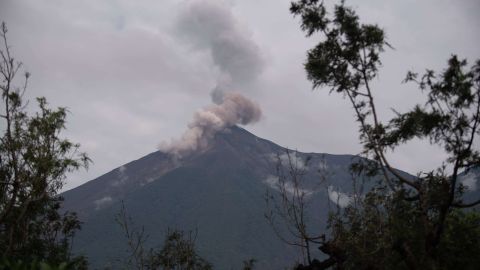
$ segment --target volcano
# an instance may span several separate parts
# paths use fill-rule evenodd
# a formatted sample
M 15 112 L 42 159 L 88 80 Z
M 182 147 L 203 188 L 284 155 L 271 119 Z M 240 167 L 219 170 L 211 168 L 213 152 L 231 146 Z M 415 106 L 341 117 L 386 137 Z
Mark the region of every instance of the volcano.
M 126 256 L 126 240 L 122 231 L 115 221 L 114 216 L 119 210 L 123 201 L 134 223 L 139 227 L 143 226 L 149 236 L 145 246 L 150 247 L 161 247 L 168 228 L 197 232 L 196 245 L 199 255 L 212 263 L 215 269 L 240 269 L 244 260 L 255 258 L 257 269 L 282 269 L 292 265 L 301 258 L 299 250 L 282 242 L 268 223 L 264 215 L 268 211 L 265 201 L 266 191 L 275 194 L 278 190 L 275 176 L 277 164 L 286 158 L 287 149 L 267 140 L 260 138 L 237 126 L 233 126 L 215 134 L 207 148 L 179 158 L 157 151 L 113 170 L 106 174 L 64 193 L 64 209 L 76 212 L 83 223 L 82 230 L 77 233 L 74 240 L 74 253 L 87 256 L 92 268 L 115 267 L 118 260 Z M 308 210 L 309 225 L 313 232 L 324 231 L 329 211 L 349 203 L 347 194 L 353 189 L 349 168 L 352 163 L 358 161 L 359 157 L 352 155 L 338 155 L 294 152 L 291 156 L 306 172 L 302 188 L 308 191 Z

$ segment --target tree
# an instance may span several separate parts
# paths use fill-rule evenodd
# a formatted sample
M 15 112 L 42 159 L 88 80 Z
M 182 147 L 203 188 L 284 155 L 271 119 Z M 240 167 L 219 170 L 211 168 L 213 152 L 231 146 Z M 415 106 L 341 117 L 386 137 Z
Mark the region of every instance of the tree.
M 26 113 L 26 104 L 23 100 L 30 74 L 26 72 L 22 86 L 16 86 L 16 76 L 22 69 L 22 63 L 15 60 L 11 53 L 11 49 L 7 41 L 7 27 L 3 22 L 0 31 L 3 46 L 0 50 L 0 72 L 1 80 L 0 85 L 3 108 L 0 116 L 2 120 L 2 135 L 0 139 L 0 249 L 4 255 L 12 259 L 22 259 L 23 261 L 44 260 L 55 264 L 68 261 L 80 266 L 86 263 L 79 258 L 71 258 L 70 251 L 70 241 L 74 234 L 80 227 L 80 223 L 74 213 L 67 213 L 61 214 L 60 208 L 62 199 L 58 194 L 63 185 L 67 173 L 87 166 L 90 161 L 86 154 L 79 152 L 79 146 L 60 136 L 61 131 L 65 128 L 65 124 L 67 112 L 66 108 L 50 109 L 45 98 L 36 98 L 40 109 L 35 115 L 31 116 Z
M 153 255 L 153 259 L 154 265 L 161 266 L 161 269 L 178 270 L 211 270 L 212 268 L 211 264 L 198 255 L 195 249 L 195 242 L 196 236 L 191 232 L 187 235 L 182 231 L 174 230 L 168 232 L 163 248 L 158 252 Z
M 272 193 L 267 190 L 265 198 L 266 202 L 267 210 L 265 217 L 277 236 L 286 244 L 300 248 L 303 256 L 303 263 L 312 263 L 311 247 L 317 244 L 323 236 L 313 234 L 308 225 L 308 217 L 307 213 L 308 203 L 308 197 L 312 193 L 304 188 L 304 179 L 307 173 L 310 161 L 310 157 L 303 159 L 299 156 L 298 152 L 294 152 L 287 149 L 283 155 L 278 154 L 275 158 L 275 187 L 279 193 Z M 324 176 L 323 171 L 319 176 Z
M 243 261 L 243 265 L 244 264 L 242 269 L 245 270 L 253 270 L 255 268 L 255 264 L 256 260 L 254 259 L 251 259 Z
M 342 215 L 333 215 L 330 221 L 331 239 L 323 243 L 320 249 L 329 255 L 329 263 L 322 265 L 323 269 L 334 266 L 340 269 L 360 268 L 371 269 L 446 269 L 461 260 L 465 269 L 477 267 L 480 250 L 479 215 L 465 209 L 478 205 L 480 201 L 464 202 L 463 197 L 464 186 L 459 181 L 459 176 L 480 165 L 480 153 L 475 147 L 475 138 L 479 135 L 480 109 L 480 59 L 473 66 L 453 55 L 448 61 L 447 69 L 439 73 L 429 70 L 422 76 L 408 71 L 405 81 L 416 83 L 422 91 L 427 92 L 427 102 L 404 113 L 396 112 L 396 116 L 384 124 L 380 121 L 370 81 L 377 76 L 381 65 L 380 54 L 391 45 L 386 41 L 384 31 L 375 24 L 362 24 L 352 8 L 346 6 L 344 1 L 334 6 L 331 15 L 321 0 L 301 0 L 291 3 L 291 13 L 301 18 L 301 28 L 308 36 L 319 35 L 322 39 L 315 47 L 308 51 L 305 66 L 308 78 L 315 88 L 329 88 L 331 93 L 340 93 L 352 104 L 359 127 L 360 140 L 363 145 L 362 155 L 373 161 L 355 166 L 357 172 L 367 171 L 383 176 L 383 182 L 368 192 L 358 207 L 348 207 Z M 409 178 L 395 170 L 385 154 L 415 138 L 424 139 L 443 148 L 448 157 L 436 170 L 419 172 L 415 178 Z M 455 231 L 473 237 L 473 250 L 468 250 L 462 236 L 454 236 Z
M 123 231 L 127 242 L 129 255 L 124 263 L 125 269 L 152 270 L 158 269 L 173 270 L 208 270 L 212 269 L 211 264 L 197 254 L 195 247 L 196 234 L 194 235 L 191 231 L 187 236 L 182 230 L 176 230 L 168 231 L 162 249 L 151 248 L 148 251 L 145 247 L 145 243 L 148 239 L 143 227 L 139 231 L 135 226 L 134 222 L 128 214 L 125 205 L 122 200 L 121 208 L 119 212 L 115 217 L 115 221 L 119 224 Z M 249 265 L 253 268 L 253 262 Z
M 144 244 L 148 237 L 145 233 L 144 228 L 138 230 L 135 226 L 132 219 L 128 214 L 124 203 L 122 200 L 120 212 L 115 215 L 115 221 L 122 229 L 126 238 L 128 247 L 128 252 L 129 254 L 127 258 L 123 263 L 127 269 L 139 269 L 137 270 L 149 269 L 150 262 L 150 258 L 149 254 L 145 251 Z

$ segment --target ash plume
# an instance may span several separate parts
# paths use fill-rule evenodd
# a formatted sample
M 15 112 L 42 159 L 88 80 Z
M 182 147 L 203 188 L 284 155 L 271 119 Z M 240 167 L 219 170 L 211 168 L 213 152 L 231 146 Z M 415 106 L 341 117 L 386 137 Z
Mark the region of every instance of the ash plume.
M 244 125 L 257 122 L 261 116 L 261 109 L 256 103 L 238 93 L 232 92 L 228 92 L 224 94 L 220 104 L 213 104 L 195 113 L 192 122 L 188 125 L 188 129 L 179 140 L 174 140 L 170 143 L 165 143 L 160 146 L 160 150 L 174 155 L 180 157 L 196 151 L 200 151 L 206 149 L 216 133 L 234 125 L 239 124 Z
M 258 104 L 239 93 L 237 89 L 248 89 L 257 79 L 263 70 L 264 64 L 259 48 L 253 40 L 250 33 L 235 19 L 230 5 L 221 0 L 194 0 L 188 2 L 179 16 L 176 25 L 177 34 L 189 43 L 193 49 L 208 53 L 219 72 L 216 84 L 210 95 L 214 104 L 207 107 L 195 113 L 192 121 L 181 138 L 160 145 L 160 150 L 171 154 L 177 157 L 181 157 L 196 151 L 200 151 L 206 149 L 216 133 L 237 124 L 245 125 L 257 122 L 261 116 L 261 110 Z
M 216 86 L 213 90 L 211 95 L 214 102 L 218 103 L 220 100 L 215 96 L 221 96 L 223 92 L 229 91 L 231 89 L 248 89 L 250 85 L 254 82 L 262 72 L 264 65 L 264 61 L 259 48 L 253 40 L 250 31 L 239 22 L 235 18 L 230 5 L 221 0 L 195 0 L 189 2 L 179 16 L 176 27 L 179 36 L 183 38 L 197 50 L 206 51 L 210 54 L 214 64 L 218 67 L 220 73 Z

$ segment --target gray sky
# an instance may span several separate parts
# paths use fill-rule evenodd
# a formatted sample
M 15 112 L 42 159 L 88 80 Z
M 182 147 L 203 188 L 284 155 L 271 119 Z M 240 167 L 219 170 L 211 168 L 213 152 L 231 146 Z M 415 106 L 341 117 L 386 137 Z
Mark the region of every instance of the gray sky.
M 53 106 L 67 106 L 70 111 L 66 136 L 79 143 L 94 161 L 89 171 L 70 174 L 65 189 L 72 188 L 126 163 L 156 150 L 159 144 L 181 136 L 196 111 L 210 104 L 210 91 L 224 82 L 259 103 L 264 111 L 260 122 L 246 128 L 258 136 L 271 140 L 281 145 L 307 152 L 322 152 L 338 154 L 355 154 L 360 151 L 357 129 L 351 108 L 347 101 L 322 89 L 312 91 L 302 66 L 306 51 L 314 45 L 316 38 L 306 39 L 300 30 L 298 21 L 288 11 L 290 0 L 215 0 L 193 1 L 167 0 L 157 1 L 97 0 L 75 1 L 53 0 L 0 0 L 0 20 L 6 22 L 9 28 L 9 40 L 16 57 L 22 60 L 32 75 L 27 97 L 45 96 Z M 472 61 L 480 57 L 480 2 L 476 0 L 427 0 L 419 1 L 351 0 L 346 3 L 355 6 L 363 22 L 377 23 L 386 30 L 389 42 L 396 48 L 383 54 L 384 66 L 374 84 L 377 101 L 384 120 L 391 116 L 390 107 L 403 112 L 424 99 L 414 86 L 400 84 L 407 70 L 442 69 L 451 53 Z M 391 154 L 394 166 L 410 172 L 433 168 L 445 158 L 441 150 L 416 141 Z

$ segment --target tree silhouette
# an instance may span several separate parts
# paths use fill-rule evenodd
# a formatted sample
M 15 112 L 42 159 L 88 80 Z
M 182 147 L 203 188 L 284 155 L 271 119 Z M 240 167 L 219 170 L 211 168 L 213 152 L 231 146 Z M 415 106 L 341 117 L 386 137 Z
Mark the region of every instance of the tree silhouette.
M 25 73 L 23 84 L 19 86 L 15 85 L 17 75 L 22 69 L 22 63 L 15 60 L 11 53 L 11 49 L 7 41 L 7 27 L 3 22 L 0 31 L 0 37 L 2 41 L 0 69 L 0 84 L 2 104 L 2 112 L 0 116 L 2 122 L 2 134 L 0 138 L 0 249 L 5 257 L 12 259 L 20 259 L 24 261 L 43 260 L 54 263 L 67 262 L 73 262 L 69 267 L 85 268 L 85 261 L 80 258 L 72 258 L 70 252 L 70 241 L 74 234 L 80 227 L 80 223 L 74 213 L 61 213 L 60 209 L 62 198 L 58 194 L 64 183 L 66 173 L 87 166 L 90 161 L 86 154 L 79 152 L 79 145 L 61 137 L 60 132 L 65 128 L 66 108 L 50 109 L 45 98 L 36 98 L 40 109 L 33 116 L 29 116 L 26 111 L 27 104 L 23 101 L 23 96 L 27 88 L 29 73 Z
M 479 135 L 480 109 L 480 60 L 470 67 L 467 62 L 454 55 L 448 60 L 447 68 L 439 73 L 429 70 L 422 76 L 409 71 L 404 82 L 415 82 L 427 96 L 427 102 L 416 106 L 410 111 L 404 113 L 396 112 L 396 116 L 384 124 L 380 121 L 371 83 L 378 75 L 381 65 L 380 54 L 391 45 L 386 41 L 384 31 L 375 24 L 363 24 L 353 9 L 346 6 L 344 1 L 334 6 L 332 13 L 328 12 L 323 0 L 302 0 L 291 3 L 291 13 L 301 18 L 301 28 L 309 36 L 318 35 L 322 39 L 315 47 L 308 51 L 305 66 L 308 78 L 315 88 L 328 88 L 330 92 L 342 94 L 352 105 L 359 125 L 360 140 L 363 145 L 362 155 L 373 161 L 355 165 L 356 172 L 366 172 L 383 176 L 383 182 L 367 193 L 359 207 L 347 207 L 342 215 L 333 216 L 331 222 L 331 238 L 320 247 L 330 256 L 331 265 L 321 267 L 380 269 L 449 269 L 461 260 L 466 270 L 478 264 L 479 244 L 479 216 L 475 213 L 457 210 L 478 205 L 480 200 L 465 203 L 462 195 L 465 188 L 459 181 L 459 176 L 479 166 L 480 155 L 474 139 Z M 419 171 L 416 178 L 410 178 L 396 171 L 386 156 L 386 152 L 395 150 L 399 146 L 415 138 L 424 139 L 443 148 L 448 158 L 433 171 Z M 451 234 L 463 227 L 462 234 L 472 236 L 474 249 L 468 249 L 468 243 L 461 243 L 462 237 L 455 237 Z

